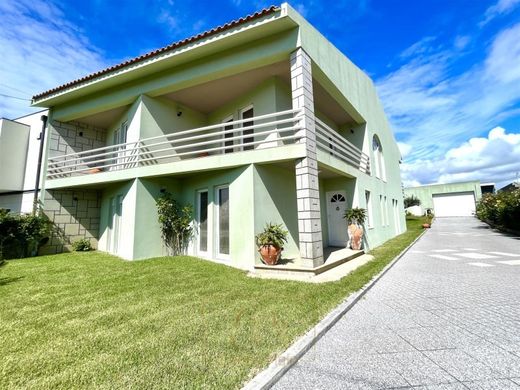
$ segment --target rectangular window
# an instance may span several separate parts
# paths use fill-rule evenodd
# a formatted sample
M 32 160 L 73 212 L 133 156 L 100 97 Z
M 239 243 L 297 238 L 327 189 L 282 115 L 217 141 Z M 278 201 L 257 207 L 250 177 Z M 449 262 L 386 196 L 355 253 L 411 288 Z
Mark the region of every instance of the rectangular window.
M 243 150 L 253 150 L 255 145 L 247 145 L 254 142 L 254 136 L 252 136 L 254 133 L 254 129 L 250 128 L 242 131 L 242 134 L 244 137 L 242 141 L 243 145 Z M 241 111 L 241 119 L 246 120 L 244 119 L 249 119 L 254 117 L 254 111 L 252 106 L 247 108 L 246 108 Z M 250 127 L 254 125 L 254 121 L 252 120 L 243 122 L 242 127 Z
M 198 253 L 207 253 L 208 249 L 208 191 L 199 191 L 198 194 Z
M 233 128 L 233 124 L 224 126 L 224 132 L 225 130 L 224 139 L 225 139 L 224 144 L 224 152 L 225 154 L 234 152 L 233 151 L 234 140 L 225 140 L 231 138 L 234 136 Z M 233 122 L 233 117 L 228 117 L 222 122 L 224 123 L 228 123 Z
M 218 257 L 227 257 L 229 254 L 229 187 L 221 187 L 216 189 L 217 205 L 217 247 Z
M 365 195 L 367 214 L 367 222 L 368 228 L 372 228 L 373 226 L 372 206 L 371 200 L 371 196 L 370 191 L 365 191 Z
M 388 206 L 387 198 L 388 197 L 384 196 L 384 210 L 385 222 L 385 226 L 389 226 Z
M 397 200 L 393 199 L 393 203 L 394 221 L 394 226 L 396 234 L 400 234 L 401 232 L 400 222 L 399 209 L 399 205 Z
M 122 223 L 121 223 L 123 207 L 123 195 L 119 195 L 110 198 L 109 209 L 107 239 L 107 252 L 114 254 L 118 254 Z
M 384 226 L 385 226 L 384 212 L 383 195 L 381 195 L 379 196 L 380 204 L 380 211 L 381 225 Z

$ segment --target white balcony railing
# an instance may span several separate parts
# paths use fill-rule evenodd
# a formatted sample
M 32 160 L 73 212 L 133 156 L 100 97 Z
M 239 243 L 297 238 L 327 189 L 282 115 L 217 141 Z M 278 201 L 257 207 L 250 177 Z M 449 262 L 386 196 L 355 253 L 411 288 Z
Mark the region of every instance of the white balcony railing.
M 178 161 L 250 150 L 273 148 L 296 143 L 301 135 L 298 134 L 301 110 L 287 110 L 256 117 L 212 125 L 139 140 L 75 153 L 57 156 L 49 158 L 47 170 L 47 178 L 52 179 L 114 171 Z M 321 121 L 316 118 L 316 133 L 318 147 L 329 152 L 334 156 L 361 170 L 362 172 L 369 173 L 369 159 L 364 153 Z
M 288 110 L 280 112 L 239 120 L 202 127 L 144 139 L 134 142 L 120 144 L 49 158 L 47 173 L 47 178 L 52 179 L 133 168 L 213 155 L 224 154 L 247 150 L 271 148 L 296 143 L 300 110 Z
M 370 174 L 370 167 L 369 156 L 361 151 L 361 150 L 319 119 L 315 118 L 316 138 L 318 148 L 327 152 L 331 155 L 354 167 L 367 174 Z

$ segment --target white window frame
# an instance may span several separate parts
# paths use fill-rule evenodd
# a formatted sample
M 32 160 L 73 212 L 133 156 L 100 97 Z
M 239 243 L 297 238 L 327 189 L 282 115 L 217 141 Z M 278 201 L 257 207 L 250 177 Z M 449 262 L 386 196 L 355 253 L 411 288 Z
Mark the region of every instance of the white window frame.
M 239 110 L 239 120 L 243 120 L 243 114 L 247 111 L 251 109 L 253 110 L 253 119 L 255 115 L 254 104 L 250 104 L 245 107 Z M 243 137 L 240 142 L 240 151 L 245 151 L 244 147 L 245 143 L 244 144 L 244 139 Z M 238 129 L 239 131 L 240 129 L 240 136 L 244 137 L 243 129 L 242 131 L 241 128 L 245 126 L 243 121 Z M 251 134 L 253 138 L 253 143 L 254 141 L 254 128 L 253 130 L 253 134 Z M 251 145 L 253 147 L 253 151 L 255 148 L 255 144 Z M 254 120 L 252 120 L 253 124 L 254 127 Z
M 367 213 L 367 225 L 368 229 L 372 229 L 374 227 L 373 224 L 373 220 L 372 203 L 372 199 L 371 192 L 367 190 L 365 190 L 365 197 Z
M 380 195 L 379 197 L 380 203 L 381 221 L 381 226 L 385 226 L 384 208 L 383 197 L 383 195 Z
M 226 254 L 220 253 L 220 219 L 219 215 L 220 207 L 220 190 L 226 188 L 228 189 L 228 202 L 230 202 L 230 188 L 228 184 L 224 185 L 215 186 L 215 193 L 214 222 L 214 237 L 215 247 L 214 245 L 215 258 L 226 262 L 230 260 L 230 254 Z M 229 252 L 231 252 L 231 233 L 229 236 Z M 229 209 L 230 212 L 230 206 Z
M 109 227 L 107 230 L 107 240 L 106 251 L 112 254 L 118 255 L 120 251 L 122 233 L 121 232 L 123 224 L 122 221 L 123 216 L 124 194 L 118 194 L 109 198 Z
M 210 219 L 209 221 L 210 214 L 210 210 L 209 193 L 208 189 L 202 189 L 197 191 L 197 218 L 196 222 L 197 226 L 197 241 L 196 245 L 197 255 L 208 258 L 209 257 L 210 249 L 211 233 L 210 228 Z M 200 249 L 200 230 L 201 210 L 201 206 L 200 201 L 202 192 L 207 194 L 207 216 L 206 214 L 207 222 L 207 248 L 205 252 Z
M 374 162 L 373 167 L 374 165 L 374 175 L 378 178 L 385 182 L 386 182 L 386 170 L 382 145 L 381 140 L 377 134 L 373 134 L 372 139 L 372 145 L 371 145 Z M 377 140 L 378 148 L 374 151 L 374 141 Z
M 226 154 L 233 153 L 235 150 L 235 140 L 230 140 L 233 144 L 233 146 L 227 146 L 225 145 L 226 139 L 226 135 L 222 133 L 222 154 Z M 223 124 L 222 129 L 224 131 L 226 131 L 225 127 L 227 127 L 226 123 L 230 121 L 234 121 L 234 119 L 233 115 L 228 115 L 228 116 L 223 119 L 222 119 L 221 123 Z M 234 131 L 230 133 L 232 137 L 236 134 L 235 133 Z M 226 149 L 228 149 L 228 148 L 232 150 L 228 153 L 226 153 Z M 235 131 L 234 125 L 230 125 L 234 127 L 233 128 Z
M 388 204 L 387 196 L 385 194 L 384 199 L 384 205 L 385 211 L 384 209 L 385 221 L 385 226 L 387 226 L 387 228 L 390 224 L 389 223 Z

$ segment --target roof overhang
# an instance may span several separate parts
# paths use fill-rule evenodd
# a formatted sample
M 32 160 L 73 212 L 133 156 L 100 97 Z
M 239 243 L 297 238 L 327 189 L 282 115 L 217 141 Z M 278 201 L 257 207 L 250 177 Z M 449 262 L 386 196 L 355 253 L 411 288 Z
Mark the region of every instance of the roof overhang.
M 266 37 L 295 28 L 299 25 L 291 18 L 287 16 L 287 7 L 284 3 L 281 7 L 272 7 L 270 12 L 250 20 L 246 18 L 237 21 L 234 26 L 215 33 L 203 33 L 193 39 L 182 41 L 187 43 L 163 52 L 159 49 L 157 54 L 150 53 L 75 81 L 33 97 L 32 106 L 49 108 L 56 105 L 73 100 L 104 90 L 122 85 L 159 72 L 239 46 L 251 41 Z M 218 31 L 218 28 L 210 31 Z

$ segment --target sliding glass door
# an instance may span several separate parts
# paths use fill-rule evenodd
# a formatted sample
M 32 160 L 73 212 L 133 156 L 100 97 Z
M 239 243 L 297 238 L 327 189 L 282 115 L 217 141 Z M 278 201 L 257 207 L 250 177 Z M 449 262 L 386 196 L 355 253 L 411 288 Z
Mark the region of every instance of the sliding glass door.
M 227 187 L 218 187 L 216 190 L 216 247 L 217 257 L 225 259 L 229 257 L 230 250 L 229 245 L 230 241 L 229 232 L 229 188 Z
M 208 190 L 203 190 L 198 192 L 197 201 L 197 214 L 198 236 L 197 250 L 199 255 L 207 257 L 208 251 Z

